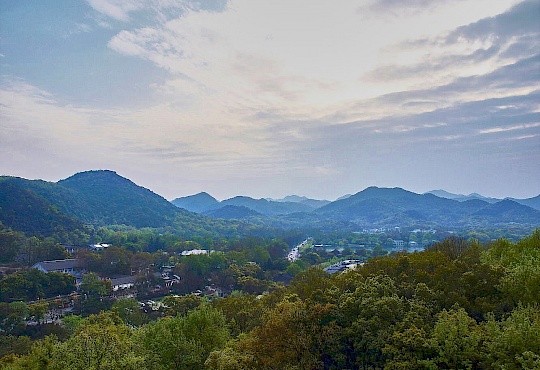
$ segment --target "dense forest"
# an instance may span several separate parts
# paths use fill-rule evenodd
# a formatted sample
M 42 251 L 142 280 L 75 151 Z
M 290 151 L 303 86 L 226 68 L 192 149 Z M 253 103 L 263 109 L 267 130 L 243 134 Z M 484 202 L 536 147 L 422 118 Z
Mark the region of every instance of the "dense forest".
M 23 302 L 4 303 L 0 317 L 2 321 L 2 367 L 8 369 L 539 369 L 540 362 L 540 229 L 531 235 L 515 242 L 504 239 L 484 243 L 452 237 L 428 247 L 425 251 L 412 253 L 401 252 L 372 258 L 357 268 L 330 275 L 316 266 L 297 272 L 289 285 L 269 284 L 260 292 L 249 293 L 240 290 L 221 298 L 209 299 L 191 294 L 166 296 L 149 309 L 133 298 L 119 298 L 108 308 L 90 316 L 67 315 L 38 341 L 17 332 L 18 318 L 31 315 Z M 83 290 L 89 295 L 101 295 L 99 281 L 86 278 Z

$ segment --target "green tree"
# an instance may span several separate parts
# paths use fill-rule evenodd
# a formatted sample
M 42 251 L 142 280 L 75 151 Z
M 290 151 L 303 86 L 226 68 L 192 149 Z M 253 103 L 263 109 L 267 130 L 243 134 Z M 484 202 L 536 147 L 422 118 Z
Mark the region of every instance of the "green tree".
M 112 286 L 110 280 L 104 279 L 105 280 L 100 279 L 98 275 L 94 273 L 88 273 L 83 276 L 81 285 L 80 286 L 80 291 L 90 296 L 95 297 L 103 296 L 112 293 Z
M 0 228 L 0 263 L 4 263 L 14 261 L 16 256 L 19 254 L 23 246 L 24 240 L 24 236 L 22 233 L 16 232 L 10 229 Z
M 121 318 L 125 324 L 134 327 L 139 327 L 146 321 L 146 317 L 144 315 L 141 311 L 139 303 L 135 298 L 121 298 L 113 303 L 111 310 L 113 312 Z
M 521 369 L 540 369 L 540 335 L 540 309 L 537 305 L 527 307 L 521 306 L 514 309 L 509 317 L 499 322 L 495 320 L 493 316 L 485 323 L 487 355 L 488 353 L 486 364 L 489 368 L 514 370 Z
M 130 261 L 132 253 L 126 249 L 115 246 L 110 246 L 104 250 L 101 260 L 101 271 L 109 276 L 116 274 L 130 274 Z
M 204 301 L 204 299 L 200 297 L 193 294 L 182 296 L 176 296 L 170 295 L 165 297 L 162 301 L 164 307 L 164 311 L 165 315 L 170 316 L 180 315 L 185 316 L 192 310 L 200 306 Z
M 48 303 L 45 301 L 40 302 L 34 303 L 29 306 L 29 309 L 30 313 L 38 323 L 45 319 L 45 315 L 46 315 L 49 309 Z
M 51 360 L 47 369 L 56 370 L 66 369 L 73 370 L 100 370 L 111 369 L 140 370 L 144 369 L 143 359 L 134 352 L 130 329 L 124 325 L 119 317 L 109 312 L 90 316 L 83 322 L 75 334 L 65 342 L 56 346 Z
M 482 333 L 475 320 L 468 316 L 464 309 L 460 308 L 449 311 L 443 310 L 440 314 L 433 330 L 429 346 L 436 354 L 434 358 L 427 362 L 435 365 L 439 368 L 462 369 L 476 369 L 485 355 L 483 351 L 482 342 Z
M 211 351 L 223 348 L 229 338 L 229 333 L 226 325 L 224 316 L 216 310 L 207 305 L 203 305 L 184 316 L 166 317 L 147 325 L 137 332 L 136 339 L 140 352 L 144 355 L 148 369 L 170 370 L 188 369 L 192 370 L 204 369 L 204 363 Z
M 110 301 L 103 298 L 112 292 L 112 286 L 111 281 L 107 279 L 101 280 L 97 274 L 93 273 L 86 273 L 83 277 L 80 287 L 81 297 L 79 298 L 75 307 L 75 312 L 81 313 L 86 315 L 91 314 L 96 314 L 103 310 L 110 308 Z

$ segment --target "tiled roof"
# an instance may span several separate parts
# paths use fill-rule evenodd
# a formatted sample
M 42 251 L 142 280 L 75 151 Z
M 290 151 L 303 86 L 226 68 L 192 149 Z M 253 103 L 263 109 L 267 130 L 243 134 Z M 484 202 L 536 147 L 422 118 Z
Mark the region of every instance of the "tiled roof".
M 52 271 L 58 271 L 70 269 L 75 269 L 77 264 L 76 263 L 76 259 L 63 259 L 65 260 L 61 260 L 45 261 L 39 262 L 32 266 L 34 268 L 38 268 L 38 266 L 41 266 L 41 268 L 49 272 Z
M 126 284 L 134 284 L 136 280 L 136 276 L 131 276 L 127 275 L 129 276 L 123 276 L 115 278 L 112 278 L 110 279 L 113 286 L 121 285 Z

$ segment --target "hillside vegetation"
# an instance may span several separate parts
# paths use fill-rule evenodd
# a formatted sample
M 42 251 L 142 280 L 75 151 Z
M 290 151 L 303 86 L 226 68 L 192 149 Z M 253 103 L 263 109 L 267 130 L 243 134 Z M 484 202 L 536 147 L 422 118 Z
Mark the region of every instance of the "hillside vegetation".
M 216 238 L 227 236 L 242 235 L 246 229 L 252 231 L 258 227 L 211 218 L 184 210 L 175 206 L 162 197 L 145 188 L 137 185 L 112 171 L 100 170 L 79 173 L 57 183 L 11 177 L 0 177 L 0 222 L 3 226 L 23 233 L 28 236 L 52 237 L 63 243 L 86 243 L 90 241 L 91 230 L 100 226 L 121 225 L 128 227 L 161 229 L 187 237 L 207 237 Z
M 373 258 L 357 269 L 331 275 L 316 267 L 299 273 L 287 287 L 276 287 L 261 296 L 243 294 L 207 301 L 193 296 L 167 297 L 159 318 L 146 324 L 136 302 L 132 306 L 129 299 L 116 302 L 112 310 L 77 321 L 65 320 L 70 334 L 62 340 L 51 336 L 35 343 L 26 355 L 7 355 L 1 361 L 5 369 L 329 369 L 538 369 L 540 365 L 540 245 L 540 229 L 515 244 L 503 239 L 483 245 L 474 241 L 452 238 L 436 244 L 422 252 Z

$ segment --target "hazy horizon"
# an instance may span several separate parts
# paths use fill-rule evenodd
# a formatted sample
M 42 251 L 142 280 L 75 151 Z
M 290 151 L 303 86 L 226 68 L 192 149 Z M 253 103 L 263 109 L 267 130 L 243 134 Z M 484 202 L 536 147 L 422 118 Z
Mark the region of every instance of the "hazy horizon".
M 449 191 L 445 189 L 432 189 L 422 192 L 416 191 L 398 186 L 394 186 L 390 187 L 370 185 L 360 189 L 358 189 L 353 192 L 342 194 L 334 198 L 318 198 L 310 196 L 306 194 L 298 193 L 291 193 L 273 197 L 267 196 L 255 196 L 248 194 L 233 194 L 223 197 L 218 197 L 207 191 L 201 190 L 194 193 L 178 195 L 170 198 L 166 197 L 150 188 L 136 182 L 128 178 L 127 179 L 133 182 L 137 185 L 145 188 L 170 201 L 172 201 L 178 198 L 182 198 L 197 195 L 201 193 L 206 193 L 221 202 L 238 196 L 244 196 L 256 199 L 280 200 L 289 196 L 305 197 L 309 199 L 319 200 L 334 201 L 340 198 L 354 195 L 365 190 L 370 187 L 376 187 L 386 189 L 398 188 L 407 191 L 419 194 L 425 194 L 431 192 L 436 192 L 441 191 L 449 194 L 447 195 L 468 196 L 478 195 L 486 198 L 503 199 L 507 198 L 520 199 L 525 199 L 539 196 L 540 194 L 537 194 L 530 197 L 521 198 L 509 196 L 498 197 L 491 197 L 487 195 L 476 192 L 468 193 L 466 194 Z M 122 177 L 126 178 L 126 177 L 113 170 L 107 169 L 101 169 L 99 170 L 93 170 L 83 171 L 81 172 L 104 171 L 111 171 Z M 35 178 L 26 179 L 31 180 L 57 182 L 65 179 L 64 178 L 56 180 L 47 180 Z M 0 176 L 12 176 L 8 175 L 0 174 Z
M 282 198 L 290 194 L 330 200 L 374 186 L 401 188 L 418 193 L 439 189 L 458 194 L 478 193 L 487 197 L 531 198 L 540 192 L 540 0 L 521 1 L 377 0 L 331 2 L 239 0 L 102 0 L 42 2 L 35 0 L 0 3 L 0 174 L 54 182 L 86 170 L 109 169 L 170 200 L 204 191 L 221 200 L 240 195 L 256 198 Z

